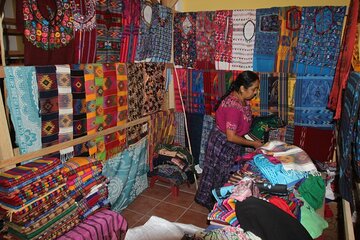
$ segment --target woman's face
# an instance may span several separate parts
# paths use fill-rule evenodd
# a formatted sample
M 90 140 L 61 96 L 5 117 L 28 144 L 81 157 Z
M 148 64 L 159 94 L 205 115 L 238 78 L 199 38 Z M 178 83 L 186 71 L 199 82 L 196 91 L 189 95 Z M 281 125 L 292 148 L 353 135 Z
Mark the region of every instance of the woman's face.
M 258 80 L 256 80 L 250 87 L 246 89 L 244 87 L 240 87 L 242 88 L 241 90 L 241 94 L 243 98 L 244 99 L 249 100 L 251 99 L 258 93 L 260 81 Z

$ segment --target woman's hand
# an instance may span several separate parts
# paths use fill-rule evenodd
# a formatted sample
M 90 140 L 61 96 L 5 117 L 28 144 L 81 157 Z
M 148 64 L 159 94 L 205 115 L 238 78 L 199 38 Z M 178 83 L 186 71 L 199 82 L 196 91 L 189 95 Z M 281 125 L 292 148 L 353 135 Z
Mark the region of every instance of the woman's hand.
M 253 145 L 252 146 L 256 149 L 262 146 L 264 144 L 260 141 L 253 141 Z

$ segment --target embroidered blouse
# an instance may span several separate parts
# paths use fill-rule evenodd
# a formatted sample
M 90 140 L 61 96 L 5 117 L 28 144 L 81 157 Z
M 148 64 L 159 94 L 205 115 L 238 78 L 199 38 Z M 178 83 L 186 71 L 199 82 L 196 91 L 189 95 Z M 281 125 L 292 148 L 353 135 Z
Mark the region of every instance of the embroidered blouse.
M 236 97 L 231 94 L 223 100 L 220 105 L 215 114 L 216 124 L 218 128 L 219 128 L 221 132 L 226 133 L 227 129 L 235 131 L 237 136 L 243 136 L 249 132 L 252 120 L 252 114 L 250 105 L 248 100 L 246 102 L 246 106 L 243 106 L 240 100 Z

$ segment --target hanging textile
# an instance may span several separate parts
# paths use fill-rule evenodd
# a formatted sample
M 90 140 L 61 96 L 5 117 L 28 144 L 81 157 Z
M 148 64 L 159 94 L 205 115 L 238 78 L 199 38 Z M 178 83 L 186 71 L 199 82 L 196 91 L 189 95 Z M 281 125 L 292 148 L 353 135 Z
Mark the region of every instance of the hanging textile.
M 256 18 L 256 10 L 250 9 L 248 10 L 234 10 L 232 14 L 233 27 L 232 46 L 232 60 L 230 70 L 253 70 L 253 56 L 255 40 Z
M 339 188 L 341 195 L 345 200 L 349 201 L 352 206 L 354 205 L 353 198 L 352 189 L 353 171 L 355 166 L 355 168 L 358 173 L 359 164 L 360 160 L 354 153 L 359 152 L 354 150 L 351 143 L 355 143 L 354 133 L 358 130 L 354 128 L 359 120 L 360 100 L 360 74 L 356 72 L 351 72 L 349 78 L 347 82 L 347 86 L 344 93 L 344 105 L 343 110 L 340 121 L 339 137 L 340 159 L 339 161 L 340 165 L 340 169 Z M 358 142 L 355 146 L 353 147 L 358 147 Z
M 207 148 L 207 144 L 210 132 L 212 129 L 214 125 L 215 121 L 214 117 L 208 115 L 204 115 L 202 127 L 201 140 L 200 147 L 199 160 L 199 164 L 200 168 L 203 168 L 204 164 L 206 148 Z
M 74 43 L 75 47 L 74 60 L 75 63 L 94 63 L 96 54 L 96 0 L 72 0 L 72 4 L 71 4 L 73 16 L 74 36 Z
M 39 115 L 39 96 L 38 87 L 35 74 L 35 67 L 5 67 L 5 83 L 7 94 L 7 102 L 15 132 L 16 143 L 19 147 L 20 154 L 23 154 L 41 149 L 42 148 L 41 135 L 41 118 Z
M 94 65 L 92 64 L 86 64 L 84 67 L 85 89 L 86 111 L 86 123 L 87 135 L 91 135 L 96 133 L 98 126 L 96 125 L 98 125 L 96 121 L 96 89 L 95 82 Z M 97 148 L 95 139 L 93 140 L 88 141 L 87 145 L 89 149 L 89 155 L 92 156 L 97 152 Z
M 39 94 L 39 105 L 42 125 L 41 130 L 42 144 L 42 148 L 47 147 L 58 143 L 59 123 L 58 93 L 57 84 L 56 70 L 55 66 L 46 66 L 42 67 L 40 66 L 35 67 L 36 71 L 36 76 Z
M 285 124 L 288 122 L 289 110 L 289 100 L 288 96 L 289 88 L 288 90 L 289 84 L 289 77 L 288 73 L 278 73 L 278 78 L 279 76 L 278 83 L 278 88 L 279 92 L 278 97 L 278 112 L 279 116 L 281 119 Z
M 187 113 L 186 115 L 190 141 L 192 151 L 192 155 L 194 160 L 194 165 L 195 165 L 199 164 L 200 146 L 201 143 L 202 127 L 204 116 L 203 114 L 195 113 Z M 188 143 L 189 145 L 189 141 L 186 141 L 186 147 L 188 147 L 189 149 Z
M 96 10 L 96 20 L 97 24 L 96 29 L 97 30 L 96 61 L 97 63 L 116 62 L 120 62 L 120 57 L 121 43 L 123 28 L 122 21 L 123 15 L 123 4 L 122 0 L 111 0 L 107 1 L 97 1 Z
M 151 115 L 149 134 L 149 162 L 150 170 L 154 169 L 153 168 L 154 148 L 159 144 L 173 144 L 175 136 L 175 116 L 173 110 L 169 110 L 165 111 L 160 111 Z
M 141 0 L 141 8 L 140 29 L 138 43 L 137 47 L 136 48 L 136 54 L 135 61 L 150 61 L 150 56 L 151 58 L 153 44 L 152 43 L 151 29 L 153 22 L 158 16 L 158 9 L 152 1 L 148 0 Z
M 230 64 L 232 61 L 232 44 L 233 26 L 232 11 L 228 10 L 222 10 L 216 11 L 215 22 L 215 68 L 219 70 L 230 70 Z
M 104 166 L 103 173 L 110 181 L 108 185 L 109 193 L 109 198 L 111 205 L 111 209 L 117 212 L 120 212 L 128 206 L 139 195 L 148 187 L 146 161 L 148 157 L 147 153 L 148 143 L 146 139 L 143 139 L 135 144 L 130 146 L 125 150 L 107 161 Z
M 176 132 L 174 140 L 174 143 L 184 147 L 186 146 L 185 139 L 185 122 L 184 113 L 182 112 L 175 112 L 175 122 Z
M 254 50 L 253 63 L 253 67 L 254 71 L 263 72 L 273 72 L 274 70 L 276 59 L 276 54 L 278 46 L 280 28 L 279 15 L 279 8 L 269 8 L 265 9 L 256 9 L 256 29 Z
M 189 99 L 187 95 L 188 89 L 188 71 L 187 69 L 175 68 L 174 71 L 173 75 L 175 76 L 174 79 L 174 84 L 175 104 L 175 108 L 176 112 L 183 112 L 181 101 L 183 101 L 185 111 L 188 111 L 189 105 Z M 182 99 L 181 98 L 179 91 L 180 91 L 181 91 Z M 177 71 L 177 75 L 176 76 L 175 71 Z M 178 86 L 180 86 L 180 90 L 179 90 Z M 178 76 L 178 78 L 175 77 Z
M 214 57 L 215 51 L 215 30 L 214 32 L 215 26 L 215 11 L 207 11 L 205 12 L 197 12 L 196 23 L 196 60 L 195 67 L 198 69 L 214 69 L 215 67 Z
M 279 101 L 278 96 L 279 98 L 279 82 L 280 82 L 279 78 L 280 78 L 278 74 L 262 73 L 260 75 L 260 110 L 261 116 L 265 116 L 271 114 L 278 114 Z
M 296 79 L 296 75 L 289 75 L 287 81 L 288 81 L 287 92 L 287 108 L 288 106 L 287 113 L 287 123 L 290 124 L 294 124 L 295 105 L 295 95 Z M 286 105 L 284 109 L 286 111 Z M 284 122 L 286 119 L 285 117 Z M 285 88 L 286 87 L 282 88 L 285 89 Z M 284 113 L 286 114 L 286 112 Z
M 140 0 L 123 0 L 123 14 L 122 23 L 123 27 L 121 43 L 120 56 L 120 62 L 134 62 L 135 58 L 136 50 L 138 42 L 140 24 L 141 6 Z
M 59 120 L 58 118 L 59 126 L 58 141 L 60 143 L 69 141 L 73 139 L 73 102 L 71 88 L 71 84 L 70 69 L 69 65 L 56 65 L 56 72 L 58 95 L 58 104 L 59 114 L 58 112 Z M 60 158 L 63 163 L 73 156 L 74 152 L 74 147 L 72 146 L 65 149 L 60 150 Z
M 174 44 L 173 42 L 174 50 L 173 48 L 174 54 L 174 61 L 175 65 L 179 66 L 193 68 L 195 64 L 197 58 L 196 51 L 196 24 L 197 14 L 194 12 L 190 12 L 186 13 L 176 13 L 174 17 Z
M 279 42 L 277 52 L 277 59 L 275 69 L 276 73 L 277 72 L 291 73 L 293 69 L 293 65 L 296 52 L 296 48 L 298 40 L 300 25 L 301 27 L 301 7 L 293 6 L 295 7 L 281 7 L 279 10 L 279 16 L 281 23 L 281 28 Z
M 152 51 L 151 58 L 151 62 L 171 62 L 172 39 L 173 27 L 172 20 L 173 18 L 172 9 L 171 9 L 160 4 L 156 4 L 157 12 L 156 10 L 157 15 L 152 24 L 150 32 L 151 38 L 151 46 Z
M 86 104 L 85 80 L 84 74 L 83 65 L 71 65 L 71 88 L 73 103 L 73 138 L 75 139 L 87 135 Z M 74 156 L 88 156 L 88 148 L 86 142 L 80 144 L 74 145 Z
M 188 83 L 189 85 L 188 90 L 189 90 L 188 94 L 190 103 L 189 108 L 189 112 L 192 113 L 199 113 L 203 114 L 205 113 L 204 94 L 204 85 L 203 72 L 200 70 L 189 70 L 189 76 Z
M 335 133 L 334 129 L 322 129 L 310 127 L 295 126 L 294 133 L 294 145 L 298 146 L 306 152 L 310 157 L 314 161 L 327 162 L 331 162 L 333 158 L 334 149 L 335 145 Z
M 212 90 L 212 86 L 213 84 L 211 80 L 211 71 L 207 71 L 205 70 L 204 69 L 203 74 L 204 96 L 204 100 L 205 114 L 210 115 L 211 115 L 212 109 L 211 100 L 212 94 L 211 96 Z
M 16 9 L 17 29 L 20 31 L 24 32 L 24 65 L 40 65 L 63 64 L 69 64 L 74 60 L 73 19 L 69 0 L 60 1 L 62 0 L 45 0 L 41 1 L 35 0 L 26 0 L 22 1 L 16 1 Z
M 311 74 L 332 75 L 335 73 L 335 69 L 340 49 L 339 47 L 342 31 L 343 21 L 345 13 L 346 7 L 332 7 L 327 6 L 323 7 L 302 7 L 302 18 L 295 58 L 293 72 L 300 74 Z
M 295 115 L 294 124 L 299 126 L 318 127 L 330 129 L 333 127 L 332 120 L 333 114 L 330 110 L 326 109 L 326 106 L 332 82 L 332 76 L 319 76 L 297 75 L 296 79 L 295 98 Z
M 357 22 L 359 14 L 359 1 L 355 0 L 350 2 L 349 11 L 346 19 L 345 32 L 342 41 L 341 48 L 338 61 L 336 67 L 334 79 L 328 103 L 328 108 L 335 111 L 334 119 L 339 119 L 341 114 L 342 102 L 341 100 L 342 98 L 343 89 L 345 89 L 347 80 L 350 72 L 351 66 L 351 62 L 354 48 L 355 44 L 357 27 Z
M 360 72 L 360 22 L 358 18 L 358 20 L 356 32 L 356 36 L 355 43 L 352 60 L 352 64 L 354 71 L 359 72 Z

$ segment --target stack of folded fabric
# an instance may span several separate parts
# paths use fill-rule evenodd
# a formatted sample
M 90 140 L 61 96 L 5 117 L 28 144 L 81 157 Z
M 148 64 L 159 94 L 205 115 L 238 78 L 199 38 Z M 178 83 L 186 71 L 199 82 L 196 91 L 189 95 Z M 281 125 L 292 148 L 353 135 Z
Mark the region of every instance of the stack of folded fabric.
M 5 224 L 8 228 L 8 236 L 12 239 L 52 239 L 56 238 L 73 227 L 79 222 L 77 212 L 77 206 L 74 200 L 69 196 L 67 187 L 65 183 L 66 179 L 63 173 L 63 166 L 60 160 L 56 158 L 43 158 L 27 163 L 4 172 L 0 174 L 0 212 L 5 220 Z
M 70 195 L 77 203 L 79 207 L 78 212 L 81 221 L 90 215 L 100 208 L 109 206 L 108 194 L 108 190 L 107 185 L 108 181 L 106 177 L 102 175 L 102 169 L 103 167 L 102 162 L 90 157 L 74 157 L 64 164 L 64 171 L 67 177 L 67 185 L 70 191 Z

